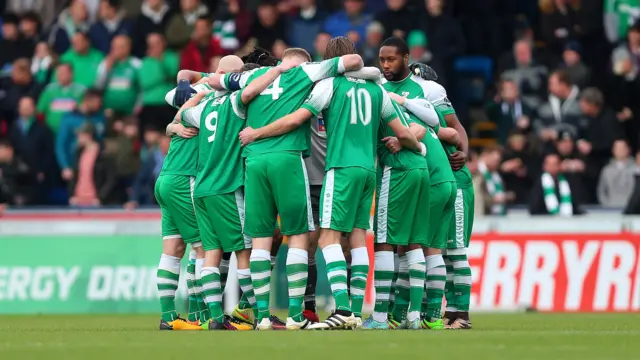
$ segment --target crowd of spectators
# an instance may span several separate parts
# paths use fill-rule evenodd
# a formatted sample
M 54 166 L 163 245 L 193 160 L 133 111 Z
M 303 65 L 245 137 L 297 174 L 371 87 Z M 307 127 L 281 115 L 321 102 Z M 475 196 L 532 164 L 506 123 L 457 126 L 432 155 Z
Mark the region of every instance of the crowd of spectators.
M 469 154 L 469 166 L 475 176 L 478 214 L 505 214 L 512 206 L 527 206 L 532 213 L 563 214 L 559 205 L 553 208 L 549 194 L 555 192 L 557 202 L 571 202 L 574 213 L 581 213 L 583 204 L 599 204 L 604 207 L 624 208 L 634 193 L 640 156 L 633 158 L 639 147 L 640 111 L 640 0 L 593 0 L 495 0 L 477 1 L 443 0 L 57 0 L 0 0 L 2 31 L 0 42 L 0 203 L 13 206 L 69 204 L 75 206 L 115 205 L 130 208 L 154 203 L 153 186 L 170 143 L 163 130 L 176 112 L 165 103 L 163 95 L 175 85 L 176 72 L 182 68 L 205 72 L 214 71 L 220 58 L 226 54 L 244 53 L 256 46 L 270 50 L 278 58 L 287 47 L 301 47 L 320 60 L 330 37 L 344 35 L 354 42 L 367 65 L 378 66 L 378 47 L 387 36 L 404 37 L 410 48 L 410 61 L 427 63 L 436 70 L 471 138 L 487 136 L 475 125 L 490 123 L 488 139 Z M 489 59 L 491 75 L 484 83 L 479 103 L 464 95 L 470 87 L 456 66 L 458 60 L 471 56 Z

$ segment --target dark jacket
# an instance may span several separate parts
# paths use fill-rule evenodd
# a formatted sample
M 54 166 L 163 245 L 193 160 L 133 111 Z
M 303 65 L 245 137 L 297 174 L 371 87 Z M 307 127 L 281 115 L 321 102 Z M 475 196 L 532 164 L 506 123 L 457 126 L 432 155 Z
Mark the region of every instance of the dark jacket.
M 446 62 L 450 61 L 457 56 L 462 55 L 465 49 L 465 41 L 461 26 L 454 18 L 444 14 L 440 16 L 434 17 L 424 12 L 421 17 L 421 27 L 424 31 L 427 37 L 429 43 L 429 47 L 436 56 L 441 58 Z
M 126 19 L 120 19 L 114 31 L 112 31 L 101 21 L 94 23 L 89 30 L 89 36 L 93 47 L 106 54 L 110 51 L 111 42 L 116 35 L 124 35 L 131 36 L 132 30 L 132 24 L 130 20 Z
M 17 105 L 21 97 L 28 96 L 36 100 L 42 89 L 33 79 L 29 84 L 23 85 L 18 85 L 13 82 L 11 78 L 5 78 L 0 80 L 0 123 L 5 123 L 5 125 L 0 127 L 0 134 L 4 131 L 8 131 L 11 129 L 11 125 L 17 117 Z
M 299 12 L 290 19 L 288 31 L 288 44 L 293 47 L 299 47 L 305 49 L 310 53 L 314 53 L 314 44 L 316 36 L 323 29 L 324 23 L 328 14 L 320 9 L 316 9 L 316 13 L 310 18 L 303 18 Z
M 10 142 L 14 148 L 16 156 L 23 160 L 35 174 L 43 173 L 47 179 L 55 174 L 56 167 L 55 158 L 53 154 L 53 134 L 46 124 L 34 120 L 28 127 L 24 127 L 20 121 L 15 121 L 9 135 Z
M 544 199 L 544 190 L 542 185 L 542 181 L 540 176 L 538 176 L 535 183 L 532 191 L 530 200 L 529 205 L 529 211 L 531 215 L 550 215 L 546 207 Z M 578 202 L 575 195 L 572 192 L 572 199 L 573 215 L 580 215 L 585 213 Z M 555 187 L 557 199 L 560 199 L 559 188 L 557 182 Z
M 542 39 L 553 49 L 558 53 L 562 52 L 564 45 L 568 42 L 574 40 L 578 40 L 579 36 L 578 28 L 579 24 L 579 18 L 575 11 L 569 7 L 567 7 L 567 12 L 563 14 L 557 10 L 550 14 L 543 14 L 541 19 L 542 27 Z M 566 32 L 566 37 L 556 37 L 556 30 L 564 29 Z
M 156 13 L 145 4 L 143 4 L 140 14 L 136 18 L 134 23 L 132 37 L 133 51 L 132 53 L 135 57 L 142 58 L 146 55 L 147 46 L 146 41 L 147 36 L 152 33 L 159 33 L 164 35 L 165 30 L 172 13 L 168 6 L 163 7 L 161 11 Z
M 2 193 L 2 197 L 10 204 L 17 205 L 23 205 L 28 203 L 28 196 L 32 193 L 31 189 L 35 182 L 35 175 L 27 165 L 23 161 L 16 157 L 12 161 L 5 163 L 0 163 L 0 193 Z
M 535 118 L 535 110 L 522 101 L 519 101 L 513 104 L 509 104 L 505 102 L 495 102 L 493 101 L 486 105 L 486 113 L 490 120 L 496 124 L 495 134 L 498 141 L 502 145 L 506 144 L 508 136 L 513 130 L 517 128 L 517 122 L 519 118 L 525 116 L 529 118 L 529 128 L 519 130 L 523 133 L 529 133 L 531 129 L 531 124 Z
M 0 49 L 3 49 L 0 52 L 0 69 L 1 69 L 10 64 L 17 59 L 22 58 L 28 58 L 30 59 L 33 55 L 33 46 L 31 42 L 24 39 L 20 38 L 16 40 L 10 40 L 4 39 L 0 40 Z
M 398 30 L 403 31 L 405 40 L 411 30 L 413 30 L 418 27 L 418 17 L 416 11 L 412 11 L 406 6 L 398 11 L 391 10 L 389 9 L 380 13 L 376 16 L 376 20 L 381 23 L 385 32 L 384 39 L 394 36 L 393 31 Z
M 139 204 L 149 204 L 153 203 L 154 196 L 153 195 L 154 185 L 157 178 L 155 171 L 158 164 L 154 152 L 148 154 L 133 182 L 130 200 L 138 203 Z
M 625 208 L 623 214 L 634 215 L 640 214 L 640 172 L 636 172 L 635 177 L 635 184 L 633 192 Z
M 98 197 L 100 201 L 101 205 L 121 205 L 121 199 L 115 195 L 117 192 L 117 181 L 116 172 L 114 171 L 115 165 L 111 158 L 102 155 L 102 148 L 94 164 L 94 170 L 93 179 Z M 77 176 L 76 176 L 68 183 L 69 189 L 69 193 L 73 194 L 75 188 L 77 183 Z M 76 152 L 75 162 L 73 168 L 77 170 L 75 172 L 77 175 L 78 162 L 82 153 L 82 149 L 78 149 Z

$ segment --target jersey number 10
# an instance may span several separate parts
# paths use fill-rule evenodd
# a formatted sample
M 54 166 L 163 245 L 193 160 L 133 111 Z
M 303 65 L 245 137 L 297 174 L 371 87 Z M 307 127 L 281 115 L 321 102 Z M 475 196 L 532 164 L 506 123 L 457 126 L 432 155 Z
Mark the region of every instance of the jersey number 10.
M 356 90 L 355 88 L 351 88 L 345 95 L 350 99 L 350 124 L 357 124 L 358 120 L 366 127 L 371 121 L 372 114 L 372 102 L 371 97 L 369 93 L 366 89 L 360 88 Z

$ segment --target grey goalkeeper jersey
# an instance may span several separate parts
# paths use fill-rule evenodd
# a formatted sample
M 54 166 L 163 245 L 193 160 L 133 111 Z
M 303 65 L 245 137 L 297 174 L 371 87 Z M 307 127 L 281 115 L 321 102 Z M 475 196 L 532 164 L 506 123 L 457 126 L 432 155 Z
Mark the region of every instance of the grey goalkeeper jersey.
M 313 117 L 311 120 L 311 153 L 310 157 L 306 158 L 305 161 L 310 185 L 323 185 L 323 180 L 325 172 L 325 161 L 327 148 L 326 137 L 326 132 L 321 113 L 318 118 Z

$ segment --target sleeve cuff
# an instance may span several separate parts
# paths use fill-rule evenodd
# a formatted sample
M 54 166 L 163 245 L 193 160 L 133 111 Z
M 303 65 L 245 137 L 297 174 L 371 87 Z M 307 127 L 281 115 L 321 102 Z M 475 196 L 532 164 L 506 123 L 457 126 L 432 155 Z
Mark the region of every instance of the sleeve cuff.
M 314 116 L 318 116 L 318 115 L 320 112 L 321 111 L 317 111 L 313 106 L 306 104 L 304 104 L 300 107 L 303 109 L 305 109 L 311 112 Z
M 344 63 L 344 61 L 342 57 L 340 57 L 338 61 L 338 73 L 344 73 L 346 70 Z
M 226 85 L 225 82 L 225 76 L 227 75 L 224 75 L 220 76 L 220 82 L 219 80 L 220 86 L 223 88 L 221 89 L 229 90 Z

